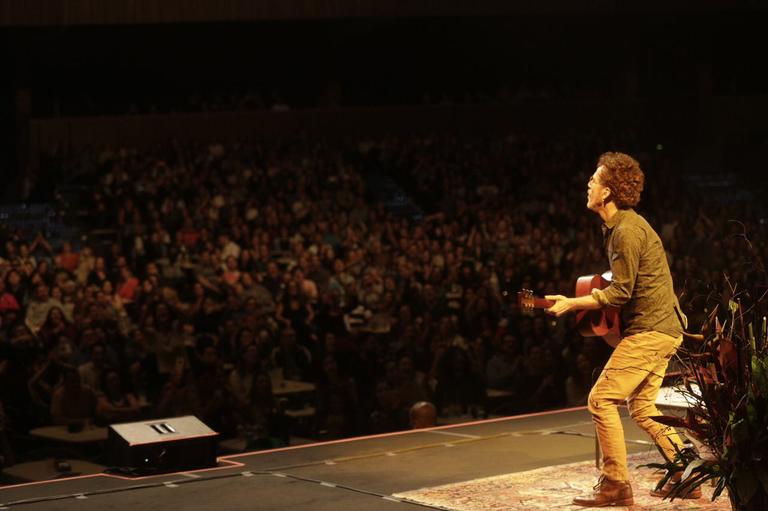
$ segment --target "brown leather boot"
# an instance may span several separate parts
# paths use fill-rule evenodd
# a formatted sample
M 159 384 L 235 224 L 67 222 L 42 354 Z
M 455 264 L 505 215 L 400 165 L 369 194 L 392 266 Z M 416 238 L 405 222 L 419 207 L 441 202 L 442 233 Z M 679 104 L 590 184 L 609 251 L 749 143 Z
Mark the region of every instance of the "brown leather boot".
M 573 499 L 573 504 L 581 506 L 592 507 L 627 506 L 631 506 L 634 502 L 631 484 L 627 481 L 613 481 L 602 476 L 595 486 L 591 495 L 580 496 Z
M 681 481 L 682 473 L 678 472 L 671 477 L 664 485 L 661 489 L 657 490 L 654 488 L 650 493 L 652 496 L 664 498 L 668 498 L 670 493 Z M 683 491 L 673 498 L 688 499 L 697 499 L 701 498 L 702 494 L 700 487 L 697 487 Z

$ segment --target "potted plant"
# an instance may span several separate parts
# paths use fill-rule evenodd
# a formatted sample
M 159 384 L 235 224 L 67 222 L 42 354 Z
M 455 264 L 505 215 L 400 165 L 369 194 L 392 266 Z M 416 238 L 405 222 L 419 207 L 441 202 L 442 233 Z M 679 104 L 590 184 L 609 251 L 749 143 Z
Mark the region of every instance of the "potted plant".
M 733 511 L 768 511 L 768 329 L 762 303 L 744 307 L 737 298 L 732 298 L 721 323 L 717 308 L 709 315 L 695 348 L 681 353 L 683 391 L 689 404 L 685 417 L 661 416 L 654 418 L 661 424 L 686 429 L 686 434 L 695 447 L 680 450 L 674 460 L 648 466 L 667 470 L 657 489 L 661 488 L 674 474 L 682 472 L 682 480 L 667 496 L 672 499 L 708 482 L 714 486 L 713 501 L 727 489 Z

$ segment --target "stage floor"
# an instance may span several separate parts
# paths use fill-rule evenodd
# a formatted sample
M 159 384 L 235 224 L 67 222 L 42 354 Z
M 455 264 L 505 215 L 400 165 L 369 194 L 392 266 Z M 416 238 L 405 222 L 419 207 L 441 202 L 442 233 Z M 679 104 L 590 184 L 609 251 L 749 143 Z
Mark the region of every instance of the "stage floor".
M 102 474 L 11 486 L 0 487 L 0 509 L 57 510 L 124 510 L 183 509 L 187 511 L 216 509 L 233 510 L 393 510 L 426 507 L 392 499 L 391 494 L 420 488 L 548 466 L 594 459 L 595 453 L 594 431 L 586 408 L 574 409 L 495 419 L 467 424 L 293 447 L 220 457 L 219 468 L 141 478 L 124 478 Z M 629 453 L 655 449 L 622 410 Z

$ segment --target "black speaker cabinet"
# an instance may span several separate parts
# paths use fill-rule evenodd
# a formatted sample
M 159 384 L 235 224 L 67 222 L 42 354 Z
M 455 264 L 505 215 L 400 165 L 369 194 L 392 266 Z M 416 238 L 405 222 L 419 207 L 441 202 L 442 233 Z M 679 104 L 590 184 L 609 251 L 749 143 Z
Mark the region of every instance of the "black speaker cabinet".
M 111 425 L 108 430 L 107 450 L 107 462 L 114 467 L 132 468 L 154 472 L 167 472 L 196 469 L 216 466 L 216 455 L 218 434 L 194 416 L 177 417 Z

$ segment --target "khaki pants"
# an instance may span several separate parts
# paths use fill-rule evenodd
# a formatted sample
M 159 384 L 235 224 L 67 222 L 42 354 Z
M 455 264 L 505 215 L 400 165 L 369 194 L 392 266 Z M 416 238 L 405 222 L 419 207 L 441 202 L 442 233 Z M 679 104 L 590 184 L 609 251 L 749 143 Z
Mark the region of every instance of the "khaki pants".
M 655 404 L 669 361 L 682 341 L 682 336 L 675 338 L 659 332 L 649 331 L 624 337 L 614 351 L 591 391 L 588 400 L 588 408 L 592 415 L 603 456 L 602 474 L 607 478 L 616 481 L 628 481 L 627 455 L 623 429 L 619 416 L 618 405 L 627 400 L 631 416 L 638 425 L 647 432 L 669 461 L 675 458 L 676 448 L 682 449 L 682 441 L 674 429 L 659 424 L 649 417 L 660 415 Z

